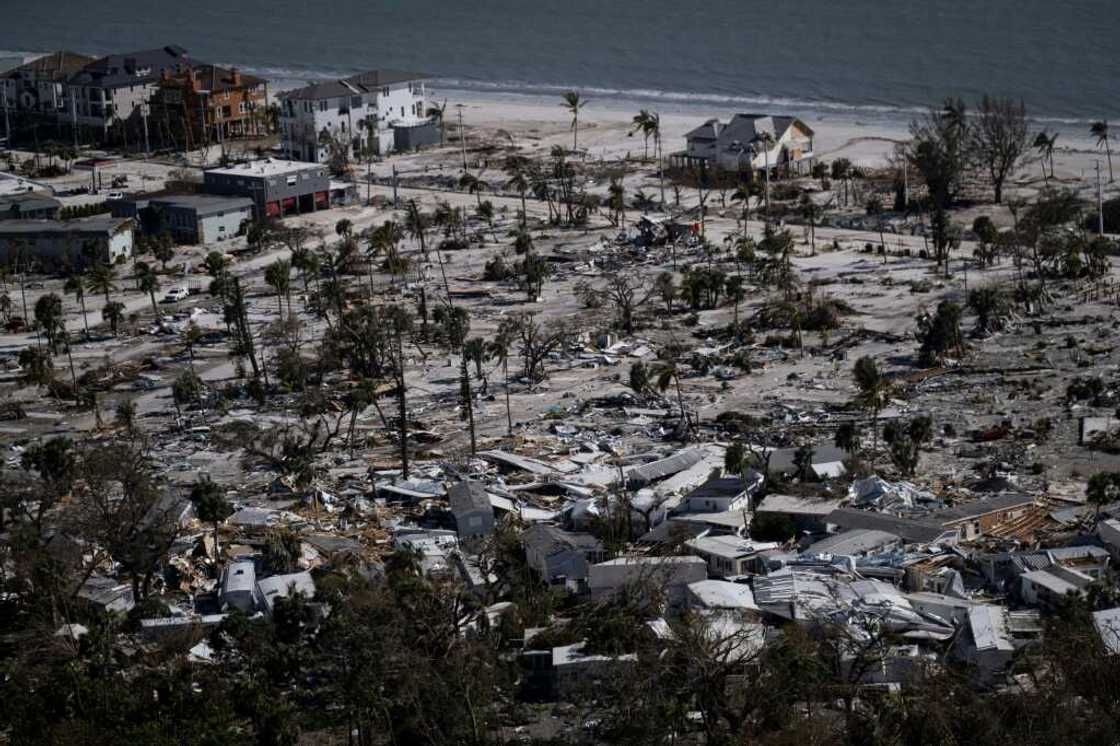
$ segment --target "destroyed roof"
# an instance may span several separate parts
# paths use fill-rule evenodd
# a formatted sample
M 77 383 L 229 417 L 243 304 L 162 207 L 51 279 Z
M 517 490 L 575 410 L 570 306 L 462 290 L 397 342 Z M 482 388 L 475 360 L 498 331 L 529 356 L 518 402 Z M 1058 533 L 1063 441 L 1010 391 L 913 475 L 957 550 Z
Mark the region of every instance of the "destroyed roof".
M 652 482 L 671 476 L 695 465 L 704 459 L 705 452 L 700 449 L 690 449 L 673 455 L 669 457 L 631 468 L 626 473 L 627 484 L 631 486 L 645 486 Z
M 828 514 L 826 521 L 845 529 L 876 529 L 897 535 L 907 542 L 914 543 L 931 543 L 950 533 L 943 526 L 931 521 L 900 518 L 889 514 L 845 508 L 839 508 Z
M 1014 647 L 1009 637 L 1004 607 L 988 604 L 980 604 L 969 610 L 969 626 L 975 646 L 980 651 L 996 650 L 1005 651 L 1013 651 Z
M 543 551 L 550 550 L 554 548 L 567 548 L 597 551 L 602 549 L 602 544 L 596 537 L 588 533 L 566 531 L 556 526 L 537 524 L 525 531 L 522 535 L 522 542 L 526 548 L 533 548 Z
M 542 461 L 503 451 L 492 450 L 479 452 L 478 457 L 497 464 L 543 476 L 556 474 L 557 470 L 552 466 Z
M 836 554 L 840 555 L 859 554 L 876 550 L 900 541 L 900 537 L 892 533 L 876 529 L 856 529 L 832 535 L 809 546 L 804 553 L 808 555 L 821 554 Z
M 702 499 L 709 498 L 716 499 L 736 497 L 746 491 L 747 485 L 741 477 L 737 476 L 729 477 L 713 477 L 687 494 L 685 499 Z
M 749 585 L 714 579 L 709 579 L 688 584 L 688 589 L 692 596 L 703 606 L 710 609 L 734 609 L 759 610 Z
M 310 599 L 314 596 L 316 589 L 315 584 L 309 572 L 304 572 L 272 576 L 257 581 L 257 589 L 267 609 L 270 614 L 276 599 L 289 597 L 293 592 L 298 592 Z
M 759 552 L 779 548 L 779 544 L 775 542 L 757 542 L 733 536 L 701 536 L 685 542 L 687 546 L 694 550 L 705 554 L 734 559 L 753 556 Z
M 481 483 L 471 480 L 465 480 L 452 485 L 449 491 L 449 500 L 452 513 L 459 514 L 475 511 L 487 511 L 492 509 L 490 499 Z
M 842 462 L 847 458 L 847 453 L 831 444 L 824 444 L 811 447 L 810 467 L 815 468 L 827 464 Z M 768 463 L 768 467 L 771 472 L 784 473 L 796 472 L 798 468 L 794 460 L 799 448 L 785 448 L 772 451 Z
M 1014 493 L 997 495 L 968 502 L 933 512 L 929 515 L 930 519 L 935 520 L 945 525 L 986 515 L 991 513 L 1005 511 L 1024 506 L 1033 505 L 1035 500 L 1032 496 Z
M 835 499 L 831 500 L 779 494 L 770 494 L 763 498 L 755 512 L 768 513 L 784 513 L 793 515 L 826 516 L 830 515 L 839 505 L 841 501 Z
M 1112 655 L 1120 654 L 1120 607 L 1093 612 L 1093 623 L 1108 653 Z

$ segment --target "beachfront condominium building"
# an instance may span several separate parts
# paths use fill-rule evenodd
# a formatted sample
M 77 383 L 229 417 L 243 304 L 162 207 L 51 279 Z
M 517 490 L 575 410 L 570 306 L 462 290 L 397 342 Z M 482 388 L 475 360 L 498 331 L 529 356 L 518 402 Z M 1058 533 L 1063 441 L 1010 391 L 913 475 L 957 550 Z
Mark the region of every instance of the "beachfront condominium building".
M 800 119 L 790 116 L 774 116 L 759 114 L 736 114 L 725 124 L 716 119 L 711 119 L 685 135 L 687 144 L 686 150 L 670 155 L 671 166 L 688 168 L 702 168 L 732 172 L 760 172 L 768 169 L 784 173 L 807 173 L 812 168 L 814 131 Z
M 57 51 L 37 58 L 0 74 L 0 105 L 4 110 L 5 116 L 42 115 L 54 119 L 67 112 L 69 107 L 66 91 L 66 79 L 92 62 L 94 58 L 67 51 Z
M 318 163 L 328 163 L 333 153 L 344 153 L 352 159 L 367 148 L 379 155 L 438 142 L 438 128 L 426 118 L 426 75 L 394 70 L 376 70 L 345 78 L 313 84 L 282 94 L 280 120 L 282 149 L 289 158 Z
M 267 83 L 263 79 L 243 73 L 236 68 L 226 68 L 209 64 L 188 65 L 178 70 L 165 68 L 152 95 L 150 108 L 153 132 L 158 131 L 161 141 L 168 137 L 186 150 L 228 139 L 262 134 L 267 131 Z
M 67 80 L 68 95 L 74 98 L 67 113 L 78 126 L 92 131 L 97 139 L 108 141 L 112 127 L 119 131 L 122 145 L 131 137 L 142 138 L 150 100 L 164 73 L 177 74 L 188 66 L 187 50 L 177 46 L 167 46 L 162 48 L 102 57 L 85 66 Z

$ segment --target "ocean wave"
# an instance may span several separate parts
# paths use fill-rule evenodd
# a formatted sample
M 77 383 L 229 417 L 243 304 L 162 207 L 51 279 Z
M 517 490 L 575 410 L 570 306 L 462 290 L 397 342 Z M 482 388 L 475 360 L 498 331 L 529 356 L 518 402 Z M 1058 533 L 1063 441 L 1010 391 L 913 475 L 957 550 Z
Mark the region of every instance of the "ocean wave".
M 573 90 L 592 96 L 600 96 L 633 101 L 661 101 L 685 105 L 699 105 L 706 104 L 739 106 L 784 107 L 841 113 L 861 113 L 897 116 L 911 116 L 926 112 L 928 107 L 884 104 L 854 103 L 797 97 L 733 94 L 710 92 L 689 92 L 639 88 L 632 89 L 592 86 L 529 83 L 520 81 L 487 81 L 450 78 L 435 78 L 432 84 L 452 90 L 504 93 L 528 95 L 548 95 Z

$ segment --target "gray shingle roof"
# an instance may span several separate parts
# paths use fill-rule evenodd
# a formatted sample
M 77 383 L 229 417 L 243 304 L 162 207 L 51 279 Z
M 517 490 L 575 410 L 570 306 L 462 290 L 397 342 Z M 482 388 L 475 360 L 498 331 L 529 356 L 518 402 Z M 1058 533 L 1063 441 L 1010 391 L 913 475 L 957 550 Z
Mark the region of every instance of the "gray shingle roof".
M 90 63 L 71 76 L 68 82 L 78 85 L 91 85 L 104 88 L 115 88 L 153 82 L 158 79 L 163 70 L 176 71 L 190 63 L 187 51 L 180 46 L 170 45 L 160 48 L 105 56 Z
M 976 517 L 994 512 L 1007 510 L 1034 504 L 1034 498 L 1030 496 L 1021 494 L 1002 494 L 957 505 L 934 512 L 928 517 L 943 524 Z
M 469 512 L 476 510 L 491 510 L 492 508 L 489 497 L 480 483 L 468 480 L 454 484 L 448 491 L 450 506 L 453 513 L 457 514 Z
M 887 532 L 897 535 L 907 542 L 922 543 L 932 542 L 946 532 L 944 528 L 936 522 L 906 519 L 883 513 L 846 508 L 838 508 L 827 516 L 826 521 L 846 529 L 873 529 Z
M 292 100 L 316 100 L 375 92 L 385 86 L 430 78 L 428 74 L 386 69 L 363 72 L 346 78 L 316 83 L 281 94 L 280 98 Z

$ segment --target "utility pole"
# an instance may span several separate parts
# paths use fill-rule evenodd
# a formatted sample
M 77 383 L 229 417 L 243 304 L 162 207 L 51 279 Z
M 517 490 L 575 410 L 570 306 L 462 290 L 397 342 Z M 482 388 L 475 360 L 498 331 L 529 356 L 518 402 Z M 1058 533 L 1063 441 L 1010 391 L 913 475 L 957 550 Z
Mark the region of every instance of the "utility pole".
M 148 126 L 149 106 L 146 102 L 141 105 L 141 113 L 144 131 L 145 151 L 145 158 L 150 158 L 149 130 Z
M 465 132 L 463 126 L 463 119 L 462 114 L 463 104 L 456 104 L 459 127 L 459 135 L 461 147 L 462 159 L 462 168 L 465 173 L 467 170 L 467 160 L 465 142 Z
M 392 168 L 393 190 L 393 200 L 394 208 L 397 208 L 399 204 L 398 195 L 398 170 L 396 165 L 394 164 Z
M 77 96 L 75 92 L 72 88 L 68 88 L 69 92 L 71 108 L 71 117 L 73 144 L 76 154 L 79 150 L 79 139 L 76 102 Z
M 903 208 L 904 212 L 908 212 L 909 200 L 908 169 L 908 162 L 904 157 L 903 162 L 904 189 L 903 191 Z
M 6 83 L 2 91 L 5 129 L 5 149 L 11 149 L 11 135 L 8 106 L 7 88 Z
M 1101 178 L 1101 173 L 1100 162 L 1098 159 L 1095 163 L 1097 187 L 1098 219 L 1098 232 L 1102 237 L 1104 234 L 1103 195 L 1103 190 Z

